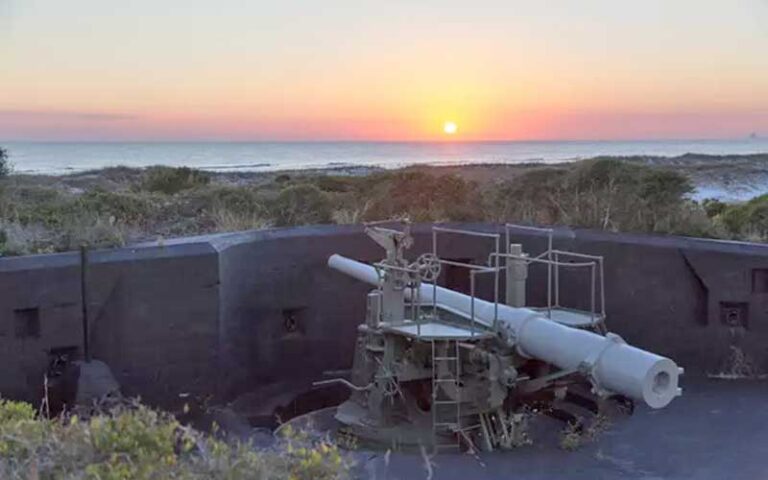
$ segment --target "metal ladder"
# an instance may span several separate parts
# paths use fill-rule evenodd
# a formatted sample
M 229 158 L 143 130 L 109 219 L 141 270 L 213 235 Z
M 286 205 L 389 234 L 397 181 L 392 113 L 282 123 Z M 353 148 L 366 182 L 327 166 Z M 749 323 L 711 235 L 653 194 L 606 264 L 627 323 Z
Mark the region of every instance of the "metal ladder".
M 455 340 L 436 340 L 431 340 L 432 356 L 432 423 L 433 445 L 436 453 L 441 449 L 460 448 L 460 440 L 458 432 L 461 427 L 460 391 L 459 387 L 461 374 L 459 350 L 459 342 Z M 445 443 L 440 443 L 441 434 L 449 433 L 455 437 L 455 442 Z M 455 385 L 456 391 L 456 399 L 451 398 L 445 387 L 451 384 Z M 441 377 L 441 364 L 446 366 Z

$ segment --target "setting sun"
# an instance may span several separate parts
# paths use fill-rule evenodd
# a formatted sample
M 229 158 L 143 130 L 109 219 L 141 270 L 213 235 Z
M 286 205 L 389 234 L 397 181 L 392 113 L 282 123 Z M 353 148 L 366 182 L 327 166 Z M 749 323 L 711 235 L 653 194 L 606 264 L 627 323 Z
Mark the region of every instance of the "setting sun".
M 444 123 L 443 128 L 444 133 L 448 135 L 453 135 L 458 132 L 457 131 L 457 126 L 454 122 L 448 121 Z

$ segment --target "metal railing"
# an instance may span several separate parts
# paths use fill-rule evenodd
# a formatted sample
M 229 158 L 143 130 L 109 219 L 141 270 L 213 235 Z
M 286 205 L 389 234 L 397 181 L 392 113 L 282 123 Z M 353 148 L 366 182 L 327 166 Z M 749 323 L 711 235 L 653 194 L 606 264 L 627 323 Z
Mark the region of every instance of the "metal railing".
M 470 289 L 470 336 L 474 337 L 477 331 L 475 305 L 477 294 L 477 276 L 490 273 L 494 275 L 493 282 L 493 301 L 494 307 L 493 328 L 496 332 L 498 325 L 498 310 L 500 290 L 500 273 L 508 269 L 506 262 L 502 265 L 502 259 L 513 259 L 530 264 L 542 264 L 547 266 L 547 315 L 551 320 L 553 309 L 564 308 L 560 303 L 561 277 L 560 268 L 590 268 L 590 320 L 592 324 L 605 319 L 605 290 L 603 257 L 594 255 L 566 251 L 553 248 L 553 229 L 505 224 L 505 253 L 501 253 L 501 234 L 482 232 L 435 226 L 432 227 L 432 253 L 441 266 L 453 266 L 467 269 L 469 273 Z M 449 234 L 491 239 L 495 248 L 488 256 L 487 266 L 439 258 L 439 239 L 441 234 Z M 416 325 L 416 336 L 422 337 L 421 327 L 425 317 L 422 313 L 421 284 L 417 269 L 404 266 L 396 266 L 378 262 L 373 264 L 379 276 L 379 285 L 382 285 L 382 277 L 387 271 L 403 273 L 409 279 L 404 288 L 410 290 L 410 301 L 406 307 L 410 312 L 410 321 Z M 511 237 L 511 229 L 532 231 L 547 234 L 547 250 L 535 256 L 521 255 L 510 253 Z M 438 277 L 432 285 L 432 318 L 438 319 L 437 289 L 439 282 Z M 586 260 L 584 261 L 564 261 L 569 258 Z
M 603 320 L 605 317 L 605 294 L 604 271 L 604 261 L 602 256 L 593 255 L 581 253 L 565 251 L 555 249 L 551 251 L 558 266 L 555 270 L 554 292 L 555 296 L 555 307 L 561 307 L 560 302 L 560 271 L 559 266 L 574 267 L 590 267 L 590 273 L 591 277 L 590 286 L 590 301 L 592 317 L 593 321 L 596 310 L 596 292 L 599 288 L 600 302 L 599 312 Z M 588 262 L 560 262 L 561 256 L 566 258 L 570 257 L 591 260 Z M 596 283 L 599 279 L 599 285 Z
M 480 232 L 444 227 L 432 226 L 432 253 L 441 265 L 449 265 L 468 269 L 470 277 L 470 336 L 474 338 L 476 329 L 475 322 L 476 275 L 484 273 L 495 273 L 494 278 L 494 295 L 493 299 L 494 309 L 493 329 L 496 330 L 498 315 L 499 289 L 499 272 L 501 271 L 497 258 L 494 266 L 485 266 L 449 260 L 445 260 L 440 258 L 438 250 L 438 237 L 440 233 L 451 234 L 493 239 L 494 243 L 495 253 L 500 253 L 500 247 L 501 235 L 497 233 Z M 432 302 L 433 314 L 437 316 L 437 301 L 436 297 L 438 284 L 437 278 L 433 285 L 433 295 Z
M 606 318 L 605 307 L 604 261 L 602 256 L 592 255 L 555 249 L 553 245 L 553 229 L 510 224 L 505 224 L 506 254 L 496 255 L 492 253 L 489 257 L 489 266 L 493 257 L 510 258 L 526 262 L 527 264 L 538 263 L 547 265 L 547 314 L 551 320 L 553 308 L 564 308 L 560 303 L 560 268 L 590 268 L 590 317 L 591 323 L 595 323 L 597 313 L 596 296 L 599 289 L 599 307 L 600 321 Z M 511 236 L 509 232 L 513 229 L 524 230 L 547 234 L 547 250 L 533 257 L 510 254 Z M 569 257 L 590 260 L 585 262 L 561 261 L 561 259 Z

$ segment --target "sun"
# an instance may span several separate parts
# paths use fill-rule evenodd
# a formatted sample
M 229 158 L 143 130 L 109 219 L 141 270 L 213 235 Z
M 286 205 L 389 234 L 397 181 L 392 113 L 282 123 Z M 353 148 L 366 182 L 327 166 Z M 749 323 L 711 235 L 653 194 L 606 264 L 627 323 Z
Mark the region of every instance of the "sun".
M 451 121 L 446 121 L 443 126 L 443 130 L 445 134 L 449 135 L 453 135 L 457 133 L 458 129 L 457 124 Z

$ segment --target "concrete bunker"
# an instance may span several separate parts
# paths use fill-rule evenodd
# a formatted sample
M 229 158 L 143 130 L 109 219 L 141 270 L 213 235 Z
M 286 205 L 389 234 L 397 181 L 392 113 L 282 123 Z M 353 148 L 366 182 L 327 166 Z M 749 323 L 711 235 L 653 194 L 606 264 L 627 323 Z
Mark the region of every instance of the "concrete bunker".
M 313 389 L 313 381 L 350 370 L 357 326 L 366 307 L 367 286 L 339 275 L 330 275 L 324 261 L 337 251 L 362 262 L 375 262 L 380 255 L 358 226 L 326 226 L 214 235 L 91 253 L 91 276 L 89 338 L 93 356 L 108 364 L 126 396 L 140 396 L 148 403 L 177 412 L 192 398 L 239 406 L 256 423 L 273 421 L 275 412 L 288 417 L 341 401 L 346 391 L 339 387 L 334 394 Z M 768 271 L 768 250 L 765 246 L 682 238 L 619 234 L 556 228 L 552 237 L 557 247 L 605 257 L 606 308 L 610 312 L 612 328 L 630 343 L 675 359 L 686 366 L 686 376 L 702 377 L 724 371 L 735 347 L 758 375 L 768 367 L 766 297 L 762 271 Z M 6 367 L 0 375 L 0 391 L 4 396 L 35 401 L 40 398 L 42 377 L 55 356 L 81 357 L 80 321 L 79 260 L 75 253 L 0 259 L 0 359 Z M 481 263 L 485 254 L 475 243 L 456 240 L 446 245 L 445 258 Z M 510 229 L 509 235 L 527 251 L 543 251 L 547 245 L 547 235 L 524 229 Z M 529 271 L 529 300 L 546 305 L 546 268 Z M 413 229 L 415 254 L 430 251 L 431 225 L 416 225 Z M 458 224 L 445 227 L 503 234 L 504 226 L 486 224 L 466 225 Z M 588 290 L 589 278 L 573 277 L 574 289 Z M 654 388 L 664 388 L 668 381 L 661 373 L 653 381 Z M 565 291 L 561 292 L 563 304 L 580 304 Z M 482 294 L 488 294 L 488 285 L 479 285 Z

